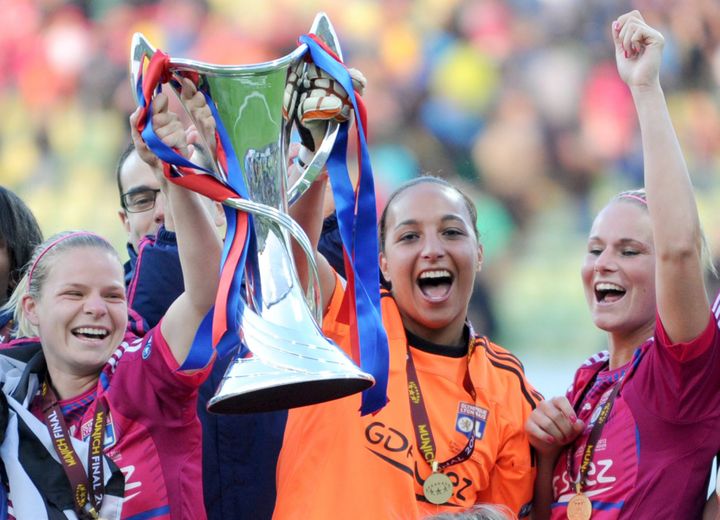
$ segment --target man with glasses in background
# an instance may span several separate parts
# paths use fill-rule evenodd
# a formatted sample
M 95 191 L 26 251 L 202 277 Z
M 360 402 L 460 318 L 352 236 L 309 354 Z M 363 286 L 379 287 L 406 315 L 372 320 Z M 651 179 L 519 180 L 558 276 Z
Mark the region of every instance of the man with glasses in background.
M 131 142 L 121 154 L 116 169 L 116 179 L 120 196 L 121 207 L 118 211 L 119 218 L 128 234 L 127 250 L 129 258 L 124 267 L 129 307 L 138 313 L 145 320 L 145 324 L 136 316 L 132 316 L 131 325 L 137 327 L 153 327 L 173 301 L 182 293 L 184 285 L 177 250 L 177 246 L 171 214 L 165 212 L 165 197 L 160 188 L 160 184 L 152 169 L 140 156 Z M 152 251 L 153 267 L 149 273 L 145 268 L 142 273 L 136 271 L 138 256 L 145 248 Z
M 160 189 L 160 184 L 156 178 L 150 166 L 140 158 L 131 142 L 121 154 L 116 170 L 116 177 L 118 188 L 120 193 L 121 207 L 118 214 L 125 229 L 128 233 L 128 241 L 133 250 L 132 260 L 136 254 L 141 239 L 148 235 L 155 235 L 165 219 L 165 201 Z

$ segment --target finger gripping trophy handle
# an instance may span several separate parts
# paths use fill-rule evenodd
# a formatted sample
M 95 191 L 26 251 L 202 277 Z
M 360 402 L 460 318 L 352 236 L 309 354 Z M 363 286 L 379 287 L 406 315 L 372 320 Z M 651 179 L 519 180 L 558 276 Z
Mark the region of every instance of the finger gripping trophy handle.
M 143 71 L 142 70 L 144 58 L 150 58 L 155 54 L 156 50 L 141 33 L 135 33 L 132 38 L 131 47 L 130 74 L 131 88 L 136 104 L 140 106 L 141 102 L 137 88 L 139 78 Z

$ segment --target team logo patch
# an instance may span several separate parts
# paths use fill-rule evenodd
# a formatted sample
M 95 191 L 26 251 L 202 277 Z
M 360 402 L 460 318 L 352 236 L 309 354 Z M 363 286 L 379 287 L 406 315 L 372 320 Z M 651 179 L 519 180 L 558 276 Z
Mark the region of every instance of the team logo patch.
M 474 436 L 479 440 L 483 438 L 489 412 L 488 410 L 468 403 L 460 402 L 456 419 L 456 430 L 464 435 L 469 437 L 472 433 L 474 427 Z
M 103 448 L 106 449 L 115 445 L 116 441 L 116 436 L 112 419 L 112 415 L 109 412 L 106 417 L 104 440 Z M 80 432 L 82 440 L 85 441 L 89 438 L 92 432 L 92 424 L 95 416 L 89 418 L 89 420 L 82 424 Z
M 142 359 L 146 360 L 150 357 L 152 345 L 152 337 L 149 337 L 141 353 Z

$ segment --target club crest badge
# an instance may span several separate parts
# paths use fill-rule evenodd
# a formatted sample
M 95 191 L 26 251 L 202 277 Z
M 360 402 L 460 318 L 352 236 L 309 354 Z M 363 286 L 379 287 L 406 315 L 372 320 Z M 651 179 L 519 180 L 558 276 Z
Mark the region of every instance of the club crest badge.
M 456 431 L 457 431 L 468 437 L 474 433 L 476 440 L 482 440 L 489 412 L 488 410 L 468 403 L 460 402 L 455 424 Z
M 105 426 L 103 449 L 107 449 L 115 445 L 117 440 L 114 426 L 111 414 L 108 413 Z M 92 432 L 93 416 L 89 420 L 82 424 L 80 430 L 82 441 L 87 441 Z

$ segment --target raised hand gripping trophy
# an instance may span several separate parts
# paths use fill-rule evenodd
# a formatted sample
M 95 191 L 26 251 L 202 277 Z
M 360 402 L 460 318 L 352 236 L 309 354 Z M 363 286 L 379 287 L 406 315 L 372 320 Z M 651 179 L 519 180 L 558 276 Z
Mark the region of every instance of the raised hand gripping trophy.
M 330 172 L 351 283 L 357 291 L 350 307 L 357 312 L 358 336 L 362 350 L 358 360 L 372 375 L 358 368 L 347 355 L 323 335 L 318 325 L 322 319 L 316 266 L 312 248 L 303 230 L 287 214 L 288 206 L 303 194 L 319 174 L 333 152 L 344 158 L 345 150 L 338 151 L 338 134 L 346 147 L 346 128 L 330 120 L 322 142 L 296 182 L 287 187 L 287 157 L 294 116 L 283 118 L 283 95 L 297 95 L 288 79 L 302 73 L 311 54 L 316 65 L 319 58 L 330 75 L 342 75 L 342 55 L 334 29 L 326 15 L 320 13 L 295 51 L 274 61 L 251 65 L 223 66 L 169 57 L 153 47 L 141 34 L 134 35 L 131 52 L 131 77 L 137 102 L 149 112 L 152 96 L 162 83 L 168 83 L 177 95 L 179 78 L 190 78 L 204 95 L 216 119 L 218 152 L 213 171 L 199 168 L 156 142 L 148 117 L 141 118 L 142 134 L 150 148 L 173 168 L 166 167 L 166 177 L 224 203 L 228 222 L 220 288 L 212 325 L 212 341 L 220 353 L 228 345 L 237 346 L 238 338 L 250 350 L 251 356 L 236 354 L 207 409 L 214 413 L 240 413 L 287 409 L 339 398 L 371 388 L 377 377 L 379 384 L 363 395 L 363 414 L 384 406 L 387 365 L 387 343 L 380 323 L 376 237 L 375 252 L 366 252 L 375 268 L 358 265 L 357 244 L 367 249 L 368 236 L 375 233 L 375 213 L 372 180 L 368 157 L 364 158 L 355 200 L 347 200 L 348 179 Z M 296 240 L 306 254 L 312 280 L 306 292 L 302 289 L 290 250 L 290 238 Z M 209 343 L 209 324 L 203 323 L 194 343 Z M 365 148 L 363 129 L 358 129 L 359 140 Z

